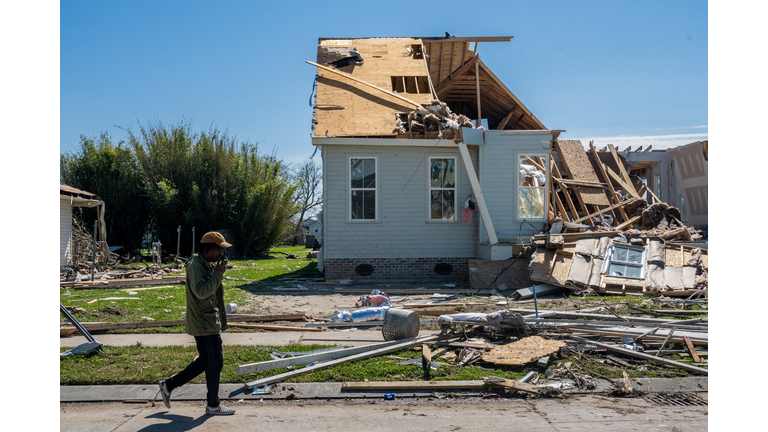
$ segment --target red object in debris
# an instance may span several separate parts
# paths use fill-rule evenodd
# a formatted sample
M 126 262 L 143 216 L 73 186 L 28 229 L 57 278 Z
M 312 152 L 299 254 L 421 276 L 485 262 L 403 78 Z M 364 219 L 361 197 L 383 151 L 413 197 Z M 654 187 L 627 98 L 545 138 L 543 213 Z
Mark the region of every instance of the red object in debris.
M 485 399 L 486 398 L 498 398 L 502 397 L 498 394 L 496 393 L 485 393 L 481 396 Z
M 380 306 L 380 305 L 389 301 L 389 298 L 383 295 L 370 295 L 371 305 L 375 307 Z

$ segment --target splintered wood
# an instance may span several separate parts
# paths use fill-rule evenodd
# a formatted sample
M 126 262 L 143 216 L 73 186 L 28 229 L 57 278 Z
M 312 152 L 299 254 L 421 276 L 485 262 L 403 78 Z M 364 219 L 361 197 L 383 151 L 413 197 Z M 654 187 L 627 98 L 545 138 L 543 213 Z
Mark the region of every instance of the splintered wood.
M 555 149 L 558 153 L 567 172 L 573 180 L 590 183 L 601 183 L 595 173 L 580 141 L 578 140 L 559 140 L 555 142 Z M 596 187 L 578 186 L 578 192 L 585 205 L 600 205 L 609 206 L 610 204 L 602 187 Z
M 557 352 L 560 348 L 565 346 L 566 342 L 545 339 L 538 336 L 532 336 L 509 344 L 495 347 L 489 352 L 483 355 L 482 360 L 486 362 L 502 365 L 522 366 L 544 356 Z

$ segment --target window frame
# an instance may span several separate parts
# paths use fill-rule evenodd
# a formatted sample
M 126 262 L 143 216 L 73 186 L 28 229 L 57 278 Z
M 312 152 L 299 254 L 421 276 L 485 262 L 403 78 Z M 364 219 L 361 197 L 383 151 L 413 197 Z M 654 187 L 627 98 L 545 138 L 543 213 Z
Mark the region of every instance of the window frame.
M 549 174 L 550 166 L 550 154 L 534 150 L 532 151 L 519 151 L 515 153 L 515 192 L 514 200 L 515 206 L 515 215 L 518 221 L 526 220 L 527 221 L 546 221 L 548 217 L 549 205 L 550 178 Z M 521 156 L 532 157 L 538 157 L 546 164 L 545 169 L 545 184 L 542 186 L 537 186 L 544 189 L 544 204 L 542 217 L 525 217 L 521 214 L 521 210 L 519 202 L 521 187 L 534 188 L 529 186 L 521 186 L 519 170 L 520 172 Z
M 607 267 L 606 268 L 606 276 L 610 277 L 640 280 L 644 280 L 646 276 L 647 247 L 641 247 L 643 248 L 622 244 L 612 244 L 611 247 L 610 259 Z M 621 248 L 634 251 L 641 252 L 640 263 L 637 263 L 628 261 L 624 261 L 616 259 L 616 252 L 617 248 Z M 640 277 L 622 275 L 622 276 L 613 275 L 611 272 L 611 268 L 615 262 L 618 265 L 628 266 L 640 269 Z
M 347 174 L 347 192 L 348 210 L 347 221 L 353 223 L 371 223 L 379 221 L 379 194 L 380 196 L 379 189 L 380 182 L 379 171 L 380 173 L 378 156 L 373 156 L 368 155 L 364 156 L 348 156 L 346 168 Z M 375 188 L 352 188 L 352 172 L 351 168 L 353 159 L 374 159 L 375 184 Z M 375 219 L 354 219 L 352 213 L 352 191 L 374 191 L 374 211 Z
M 460 204 L 461 200 L 459 199 L 460 195 L 459 187 L 460 183 L 459 172 L 459 160 L 457 155 L 428 155 L 426 168 L 427 170 L 426 181 L 427 197 L 426 214 L 427 222 L 432 223 L 452 223 L 459 222 Z M 431 161 L 435 159 L 454 159 L 454 188 L 433 188 L 431 185 L 431 169 L 432 165 Z M 433 190 L 454 190 L 454 214 L 452 219 L 432 219 L 431 208 L 432 200 L 431 196 Z

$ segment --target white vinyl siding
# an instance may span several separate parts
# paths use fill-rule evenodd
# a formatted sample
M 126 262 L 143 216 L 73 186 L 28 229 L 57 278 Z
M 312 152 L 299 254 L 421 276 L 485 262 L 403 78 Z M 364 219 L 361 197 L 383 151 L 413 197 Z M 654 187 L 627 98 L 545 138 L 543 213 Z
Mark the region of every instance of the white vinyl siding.
M 60 266 L 67 266 L 71 258 L 72 249 L 71 246 L 72 222 L 72 207 L 70 204 L 70 198 L 67 196 L 60 196 Z
M 323 253 L 325 259 L 350 258 L 407 258 L 466 257 L 475 255 L 475 243 L 472 224 L 452 223 L 430 223 L 425 214 L 426 202 L 429 193 L 427 172 L 425 165 L 436 152 L 430 147 L 409 146 L 410 142 L 420 140 L 398 139 L 402 146 L 375 146 L 323 145 L 323 185 L 324 195 L 323 218 Z M 351 221 L 350 208 L 350 160 L 354 159 L 376 158 L 376 221 Z M 455 157 L 459 191 L 471 190 L 467 175 L 457 149 L 439 149 L 439 157 Z M 477 211 L 474 220 L 478 218 Z
M 552 135 L 538 133 L 507 135 L 501 135 L 500 131 L 488 130 L 485 133 L 485 145 L 479 147 L 480 151 L 478 176 L 487 208 L 498 238 L 505 239 L 527 238 L 535 233 L 533 226 L 543 229 L 545 218 L 535 218 L 521 217 L 519 209 L 519 183 L 518 161 L 521 155 L 541 155 L 542 160 L 547 163 L 550 150 L 542 146 L 541 141 L 548 141 Z M 488 237 L 481 219 L 480 242 L 484 243 L 488 242 Z M 544 215 L 547 216 L 549 196 L 548 188 L 545 187 Z

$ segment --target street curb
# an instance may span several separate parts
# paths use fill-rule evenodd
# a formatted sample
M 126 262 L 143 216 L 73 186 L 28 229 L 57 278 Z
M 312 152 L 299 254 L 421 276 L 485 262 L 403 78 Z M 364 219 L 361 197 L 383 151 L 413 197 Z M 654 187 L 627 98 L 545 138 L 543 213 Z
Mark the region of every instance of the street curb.
M 329 383 L 280 383 L 270 386 L 270 394 L 253 394 L 253 390 L 248 390 L 243 384 L 220 384 L 219 398 L 223 400 L 261 400 L 320 399 L 333 399 L 362 398 L 383 399 L 385 394 L 393 391 L 342 391 L 340 381 Z M 162 399 L 158 394 L 158 384 L 125 385 L 60 386 L 60 402 L 142 402 L 155 400 L 162 404 Z M 708 392 L 708 377 L 688 377 L 686 378 L 639 378 L 630 380 L 633 388 L 644 393 L 671 393 Z M 206 399 L 206 384 L 188 384 L 172 391 L 171 401 L 193 401 Z M 481 396 L 483 392 L 473 391 L 465 392 L 457 391 L 443 392 L 408 390 L 395 393 L 397 397 L 429 397 L 437 394 L 459 396 Z M 606 394 L 614 388 L 607 380 L 597 379 L 592 382 L 597 386 L 594 390 L 584 390 L 574 389 L 564 391 L 570 394 Z

